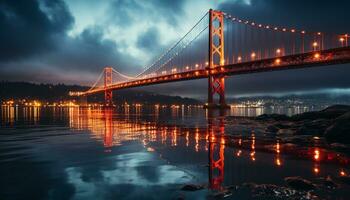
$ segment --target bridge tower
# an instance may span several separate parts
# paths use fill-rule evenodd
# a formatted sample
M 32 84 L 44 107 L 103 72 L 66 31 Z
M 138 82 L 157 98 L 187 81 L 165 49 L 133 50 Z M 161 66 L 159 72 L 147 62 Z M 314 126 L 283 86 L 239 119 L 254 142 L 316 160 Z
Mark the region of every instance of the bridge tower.
M 108 86 L 112 84 L 112 68 L 110 67 L 106 67 L 104 70 L 104 80 L 105 96 L 105 105 L 107 106 L 111 106 L 113 105 L 112 98 L 113 94 L 112 96 L 112 90 L 107 88 L 109 87 Z
M 208 84 L 208 103 L 203 107 L 208 108 L 228 108 L 225 99 L 225 75 L 213 74 L 213 69 L 225 63 L 224 56 L 224 19 L 223 12 L 210 9 L 209 12 L 209 52 L 208 59 L 209 57 L 208 65 L 207 69 L 209 73 Z M 214 103 L 214 98 L 216 94 L 219 96 L 219 104 Z

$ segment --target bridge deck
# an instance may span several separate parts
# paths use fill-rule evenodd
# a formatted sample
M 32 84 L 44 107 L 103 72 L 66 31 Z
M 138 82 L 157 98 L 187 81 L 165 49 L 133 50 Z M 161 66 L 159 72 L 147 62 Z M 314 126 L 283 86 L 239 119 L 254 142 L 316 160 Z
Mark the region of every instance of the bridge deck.
M 157 84 L 190 80 L 197 79 L 207 78 L 209 74 L 218 75 L 231 76 L 236 75 L 269 71 L 293 69 L 311 67 L 330 65 L 339 64 L 350 63 L 350 47 L 341 47 L 343 48 L 338 48 L 292 55 L 284 56 L 276 58 L 265 59 L 253 61 L 218 66 L 212 69 L 204 69 L 187 71 L 154 77 L 136 80 L 128 82 L 114 84 L 109 86 L 106 88 L 100 88 L 80 93 L 80 95 L 87 95 L 105 91 L 105 89 L 110 90 L 118 90 L 128 88 L 138 87 Z

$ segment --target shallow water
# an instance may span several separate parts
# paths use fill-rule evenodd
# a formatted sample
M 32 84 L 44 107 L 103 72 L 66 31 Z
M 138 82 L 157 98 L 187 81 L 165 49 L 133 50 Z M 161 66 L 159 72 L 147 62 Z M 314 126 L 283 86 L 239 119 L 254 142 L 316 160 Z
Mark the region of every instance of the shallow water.
M 267 112 L 279 112 L 275 110 L 258 108 L 248 110 L 237 108 L 229 110 L 225 113 L 207 111 L 194 107 L 139 107 L 132 106 L 109 109 L 101 108 L 39 108 L 1 107 L 0 150 L 0 199 L 172 199 L 182 197 L 189 199 L 206 199 L 219 192 L 225 191 L 228 186 L 234 186 L 250 182 L 261 184 L 273 184 L 285 186 L 284 178 L 290 176 L 300 176 L 309 180 L 315 180 L 328 176 L 334 178 L 347 175 L 350 171 L 349 159 L 344 152 L 336 152 L 329 149 L 324 145 L 322 140 L 315 138 L 307 145 L 282 144 L 279 139 L 267 136 L 254 132 L 254 126 L 242 130 L 224 116 L 229 115 L 253 116 Z M 346 199 L 350 194 L 349 185 L 340 185 L 337 189 L 318 193 L 323 199 Z M 231 199 L 252 199 L 251 194 L 243 190 L 235 190 L 226 198 Z M 193 192 L 180 190 L 184 184 L 194 184 L 203 185 L 204 189 Z M 313 108 L 304 108 L 293 110 L 280 108 L 280 113 L 292 114 L 315 109 Z

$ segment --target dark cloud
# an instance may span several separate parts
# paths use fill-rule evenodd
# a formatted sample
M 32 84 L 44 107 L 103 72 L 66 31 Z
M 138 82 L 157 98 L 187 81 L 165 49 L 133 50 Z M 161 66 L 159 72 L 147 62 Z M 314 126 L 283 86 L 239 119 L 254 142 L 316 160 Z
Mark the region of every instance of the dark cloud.
M 80 35 L 74 38 L 68 37 L 63 38 L 60 42 L 59 48 L 57 52 L 47 55 L 46 56 L 47 62 L 52 62 L 59 66 L 60 69 L 82 70 L 85 72 L 94 72 L 94 73 L 102 71 L 102 68 L 106 66 L 112 66 L 122 71 L 126 71 L 128 68 L 134 64 L 133 60 L 125 53 L 119 51 L 118 45 L 113 41 L 109 39 L 104 39 L 102 29 L 101 27 L 95 26 L 84 30 Z
M 156 20 L 166 20 L 168 24 L 173 24 L 174 26 L 178 25 L 178 16 L 182 16 L 184 12 L 183 8 L 184 0 L 152 0 L 148 1 L 128 0 L 115 0 L 110 6 L 110 12 L 108 12 L 110 16 L 110 22 L 117 24 L 119 26 L 127 26 L 134 23 L 138 23 L 139 21 L 144 20 L 143 16 L 147 16 Z
M 59 35 L 64 34 L 65 31 L 70 28 L 73 22 L 73 18 L 67 10 L 66 6 L 62 1 L 56 0 L 41 1 L 40 5 L 38 1 L 32 0 L 28 0 L 19 2 L 10 0 L 2 0 L 0 3 L 0 26 L 2 30 L 0 33 L 0 52 L 1 50 L 0 61 L 10 61 L 16 59 L 22 59 L 34 55 L 53 50 L 55 47 L 55 38 Z M 49 14 L 49 15 L 43 11 L 46 10 Z
M 65 3 L 60 0 L 48 1 L 41 1 L 29 0 L 20 2 L 8 1 L 0 1 L 0 25 L 6 31 L 0 31 L 0 49 L 2 53 L 0 55 L 0 80 L 6 80 L 44 82 L 57 82 L 91 84 L 94 80 L 99 72 L 106 66 L 111 66 L 123 72 L 129 73 L 139 69 L 139 65 L 128 55 L 120 51 L 117 44 L 113 41 L 103 37 L 103 28 L 98 26 L 92 26 L 87 28 L 79 35 L 75 37 L 71 37 L 66 34 L 71 29 L 74 21 Z
M 228 1 L 220 5 L 218 9 L 219 9 L 241 18 L 256 21 L 260 23 L 291 27 L 315 31 L 324 31 L 339 32 L 341 33 L 349 31 L 350 23 L 348 20 L 349 16 L 348 8 L 350 7 L 350 1 L 344 0 L 339 0 L 335 2 L 329 1 L 307 0 L 308 1 L 300 0 L 287 1 L 273 0 L 251 0 L 250 5 L 244 4 L 239 4 Z
M 159 51 L 161 45 L 159 40 L 160 36 L 158 29 L 155 27 L 151 27 L 143 33 L 138 37 L 137 43 L 137 47 L 138 47 L 143 50 L 148 51 L 154 52 L 155 51 Z

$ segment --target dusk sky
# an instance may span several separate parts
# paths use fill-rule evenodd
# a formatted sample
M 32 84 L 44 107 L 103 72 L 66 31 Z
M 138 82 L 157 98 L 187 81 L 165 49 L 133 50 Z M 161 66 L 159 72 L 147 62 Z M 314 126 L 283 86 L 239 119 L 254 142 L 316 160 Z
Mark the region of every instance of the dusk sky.
M 119 71 L 129 75 L 133 75 L 139 72 L 171 45 L 184 35 L 210 8 L 222 10 L 233 15 L 246 19 L 268 24 L 273 24 L 307 30 L 340 33 L 350 33 L 350 1 L 344 0 L 331 1 L 305 0 L 189 0 L 110 0 L 103 1 L 93 0 L 25 0 L 21 1 L 7 0 L 0 0 L 0 80 L 17 81 L 27 81 L 41 83 L 58 83 L 92 85 L 105 66 L 112 66 Z M 317 68 L 243 75 L 227 78 L 227 96 L 239 96 L 269 94 L 276 95 L 296 93 L 312 93 L 325 92 L 335 94 L 343 93 L 350 94 L 350 64 L 339 66 L 332 66 Z M 207 80 L 199 80 L 148 87 L 146 89 L 166 94 L 200 97 L 206 97 Z

